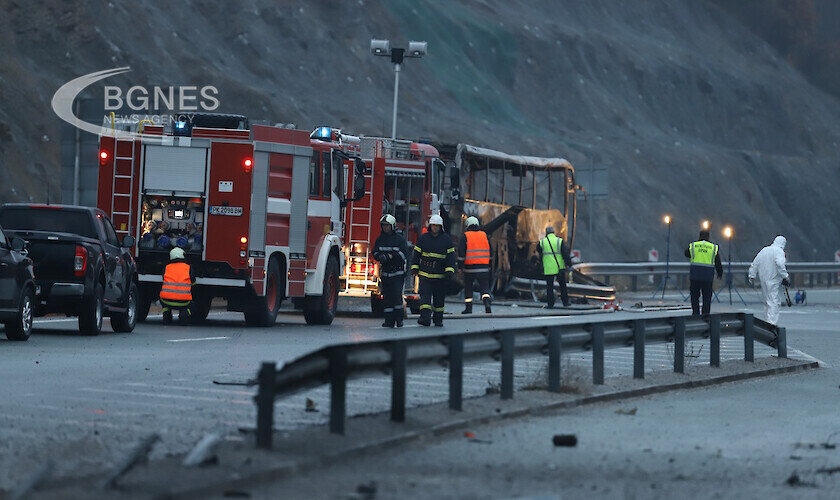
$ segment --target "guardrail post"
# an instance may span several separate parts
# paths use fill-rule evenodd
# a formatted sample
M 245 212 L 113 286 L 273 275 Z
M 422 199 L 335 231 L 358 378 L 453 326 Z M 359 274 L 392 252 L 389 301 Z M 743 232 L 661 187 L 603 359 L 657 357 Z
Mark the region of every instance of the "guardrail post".
M 776 338 L 778 357 L 781 358 L 787 358 L 786 333 L 786 328 L 777 326 L 777 340 Z
M 604 323 L 595 323 L 592 328 L 592 351 L 593 373 L 593 383 L 597 385 L 604 385 L 604 351 L 605 347 L 604 342 Z
M 716 314 L 709 316 L 710 346 L 710 366 L 719 367 L 720 365 L 720 343 L 721 321 L 720 316 Z
M 745 361 L 752 362 L 754 361 L 754 319 L 753 314 L 743 314 L 744 336 L 744 351 Z
M 634 320 L 633 324 L 634 360 L 634 378 L 640 379 L 644 379 L 645 359 L 645 324 L 644 320 Z
M 501 399 L 513 399 L 514 362 L 514 333 L 509 331 L 501 333 Z
M 449 408 L 458 411 L 462 411 L 463 385 L 463 355 L 464 345 L 463 336 L 450 336 L 448 340 L 449 360 L 448 358 L 449 370 Z
M 397 422 L 405 422 L 406 396 L 407 347 L 405 342 L 397 341 L 393 345 L 391 355 L 392 384 L 391 399 L 391 420 Z
M 684 316 L 675 318 L 674 333 L 674 373 L 684 373 L 685 363 L 685 342 L 686 318 Z
M 557 393 L 561 392 L 562 381 L 561 380 L 561 365 L 562 343 L 561 331 L 560 327 L 553 326 L 549 328 L 548 337 L 548 391 Z
M 329 373 L 331 396 L 331 401 L 329 425 L 331 433 L 344 434 L 346 411 L 347 358 L 347 354 L 344 350 L 335 349 L 330 353 L 329 362 Z
M 258 374 L 258 390 L 256 398 L 257 412 L 256 444 L 258 448 L 268 449 L 272 449 L 273 427 L 274 399 L 274 387 L 276 375 L 276 364 L 273 362 L 263 362 Z

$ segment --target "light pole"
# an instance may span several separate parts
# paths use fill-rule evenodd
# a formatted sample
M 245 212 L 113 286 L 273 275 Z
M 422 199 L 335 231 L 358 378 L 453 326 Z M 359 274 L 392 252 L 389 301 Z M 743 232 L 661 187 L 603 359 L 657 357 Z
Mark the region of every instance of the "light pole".
M 391 61 L 394 65 L 395 76 L 393 108 L 392 127 L 391 138 L 396 139 L 396 127 L 398 98 L 399 82 L 399 77 L 401 66 L 405 57 L 414 58 L 420 58 L 427 54 L 427 42 L 423 41 L 410 41 L 408 49 L 391 47 L 390 40 L 372 39 L 370 46 L 371 53 L 376 56 L 390 57 Z
M 660 285 L 654 293 L 654 298 L 661 287 L 661 299 L 665 300 L 664 299 L 665 288 L 667 287 L 667 283 L 670 278 L 669 272 L 670 250 L 670 238 L 672 219 L 669 215 L 665 215 L 663 219 L 667 226 L 666 249 L 666 272 L 664 277 Z
M 723 286 L 727 287 L 729 291 L 729 304 L 732 305 L 732 291 L 734 287 L 736 293 L 746 307 L 746 303 L 740 293 L 734 285 L 733 281 L 733 277 L 731 269 L 732 258 L 731 254 L 732 244 L 732 239 L 734 236 L 734 232 L 731 226 L 725 226 L 722 233 L 728 241 L 728 260 L 726 281 Z

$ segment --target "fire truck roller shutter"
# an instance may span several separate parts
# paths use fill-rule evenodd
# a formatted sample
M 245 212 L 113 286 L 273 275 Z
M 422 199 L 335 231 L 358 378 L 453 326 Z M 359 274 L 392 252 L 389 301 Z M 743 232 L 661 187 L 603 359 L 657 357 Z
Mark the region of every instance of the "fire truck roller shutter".
M 197 193 L 204 193 L 205 187 L 207 166 L 208 148 L 204 147 L 183 147 L 148 145 L 145 149 L 144 172 L 144 190 L 151 191 L 172 192 L 172 186 L 178 186 L 178 192 Z

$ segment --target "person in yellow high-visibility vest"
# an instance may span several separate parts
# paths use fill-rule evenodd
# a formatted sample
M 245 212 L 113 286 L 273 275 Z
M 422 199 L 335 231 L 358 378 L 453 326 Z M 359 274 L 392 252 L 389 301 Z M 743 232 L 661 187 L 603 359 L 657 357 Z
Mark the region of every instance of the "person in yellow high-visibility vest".
M 566 270 L 571 267 L 571 259 L 568 247 L 561 238 L 555 234 L 553 226 L 547 226 L 545 231 L 547 235 L 539 242 L 538 251 L 541 256 L 546 284 L 547 308 L 552 309 L 555 303 L 554 285 L 555 279 L 559 284 L 562 304 L 567 308 L 570 304 L 567 288 L 566 279 Z
M 194 281 L 190 265 L 186 262 L 183 248 L 175 247 L 170 252 L 170 261 L 164 271 L 162 288 L 159 296 L 162 307 L 163 319 L 164 324 L 169 324 L 173 321 L 172 309 L 179 309 L 179 323 L 188 324 L 190 317 L 190 308 L 192 300 L 191 288 Z
M 690 270 L 689 274 L 690 284 L 690 293 L 693 315 L 701 315 L 700 295 L 703 299 L 702 314 L 706 315 L 710 313 L 714 277 L 716 272 L 718 279 L 722 278 L 723 270 L 718 245 L 709 242 L 709 230 L 701 230 L 697 241 L 691 243 L 685 251 L 685 256 L 690 259 Z

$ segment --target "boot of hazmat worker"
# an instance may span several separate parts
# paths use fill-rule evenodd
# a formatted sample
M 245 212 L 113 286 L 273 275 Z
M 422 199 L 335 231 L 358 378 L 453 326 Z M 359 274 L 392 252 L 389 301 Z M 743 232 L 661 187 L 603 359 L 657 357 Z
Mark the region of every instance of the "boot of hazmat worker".
M 685 256 L 690 259 L 690 296 L 693 316 L 701 315 L 700 298 L 702 294 L 702 315 L 710 314 L 711 303 L 713 291 L 713 281 L 716 273 L 718 278 L 722 279 L 723 271 L 719 250 L 719 246 L 709 241 L 710 234 L 708 230 L 700 230 L 697 241 L 691 243 L 685 251 Z
M 775 236 L 773 243 L 761 249 L 755 257 L 748 271 L 748 279 L 750 286 L 754 285 L 755 280 L 758 279 L 761 286 L 762 298 L 764 305 L 764 319 L 775 326 L 778 325 L 781 303 L 781 286 L 790 286 L 789 275 L 786 269 L 786 258 L 785 253 L 786 239 L 783 235 Z
M 543 273 L 545 277 L 546 285 L 547 308 L 552 309 L 555 303 L 554 282 L 557 281 L 560 287 L 560 293 L 562 304 L 567 308 L 570 304 L 567 288 L 566 279 L 566 275 L 567 269 L 571 267 L 571 259 L 568 247 L 563 240 L 555 234 L 553 226 L 547 226 L 545 230 L 546 236 L 541 239 L 537 248 L 542 260 L 543 268 Z
M 439 215 L 432 215 L 429 220 L 429 230 L 420 236 L 414 248 L 411 269 L 413 274 L 419 277 L 420 312 L 419 325 L 430 326 L 433 320 L 435 326 L 442 327 L 446 292 L 449 287 L 449 282 L 454 276 L 456 257 L 455 249 L 450 236 L 443 232 L 443 218 Z
M 170 261 L 164 271 L 162 288 L 159 296 L 162 307 L 164 325 L 172 323 L 173 317 L 173 309 L 177 309 L 179 313 L 179 323 L 186 325 L 190 320 L 190 309 L 192 298 L 191 288 L 194 281 L 190 265 L 186 262 L 184 251 L 179 247 L 175 247 L 170 252 Z
M 490 262 L 491 254 L 489 240 L 485 232 L 479 229 L 480 222 L 475 216 L 466 218 L 464 234 L 459 243 L 458 254 L 459 266 L 463 269 L 464 279 L 464 294 L 465 308 L 461 314 L 471 314 L 472 310 L 474 283 L 478 284 L 479 292 L 487 314 L 491 313 L 490 276 Z
M 408 251 L 406 240 L 402 235 L 396 232 L 396 218 L 390 214 L 384 214 L 380 220 L 381 232 L 375 242 L 372 253 L 374 259 L 380 263 L 380 281 L 384 315 L 383 328 L 403 327 L 404 312 L 403 305 L 403 291 L 405 280 L 405 268 Z

